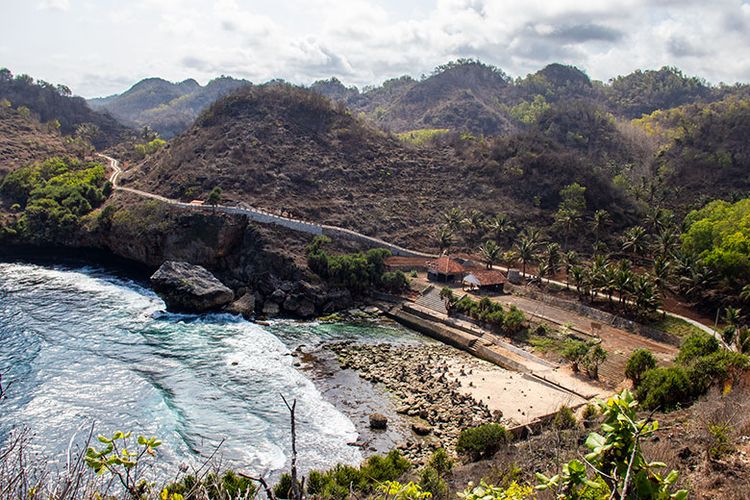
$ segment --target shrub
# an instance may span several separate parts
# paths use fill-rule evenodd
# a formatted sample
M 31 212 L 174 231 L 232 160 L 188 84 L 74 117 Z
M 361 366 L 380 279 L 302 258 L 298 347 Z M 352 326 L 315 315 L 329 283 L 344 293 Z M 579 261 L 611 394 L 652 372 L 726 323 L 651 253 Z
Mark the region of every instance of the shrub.
M 656 367 L 656 359 L 650 351 L 646 349 L 637 349 L 632 353 L 627 362 L 625 373 L 626 377 L 632 381 L 634 388 L 638 386 L 644 373 L 647 371 Z
M 402 456 L 397 450 L 393 450 L 385 456 L 375 455 L 368 458 L 360 468 L 340 464 L 325 472 L 317 471 L 310 471 L 307 486 L 307 492 L 311 495 L 322 498 L 344 499 L 349 497 L 350 491 L 356 491 L 364 493 L 370 493 L 376 485 L 389 481 L 394 481 L 400 477 L 411 467 L 411 463 Z M 281 480 L 286 482 L 280 486 L 278 484 L 274 489 L 281 487 L 280 491 L 287 491 L 291 486 L 291 477 L 286 478 L 282 476 Z
M 572 339 L 569 339 L 566 344 L 562 352 L 563 357 L 571 363 L 572 370 L 576 373 L 580 371 L 580 365 L 584 360 L 589 351 L 591 346 L 587 343 Z
M 162 492 L 162 498 L 177 498 L 176 495 L 186 495 L 191 492 L 196 496 L 199 492 L 203 492 L 206 498 L 216 498 L 249 499 L 255 498 L 257 487 L 253 481 L 245 477 L 239 476 L 231 471 L 226 471 L 222 476 L 212 471 L 205 476 L 198 480 L 194 475 L 188 475 L 173 483 L 168 484 Z
M 574 414 L 572 410 L 568 406 L 562 405 L 558 411 L 555 415 L 552 421 L 553 426 L 557 429 L 572 429 L 576 427 L 578 423 Z
M 408 287 L 408 282 L 405 275 L 402 271 L 398 270 L 393 272 L 387 272 L 383 273 L 381 280 L 384 289 L 392 293 L 400 293 Z
M 526 318 L 523 312 L 514 305 L 511 305 L 508 311 L 505 316 L 505 321 L 504 326 L 505 330 L 512 334 L 519 332 L 523 328 Z
M 448 487 L 446 482 L 432 466 L 426 466 L 420 471 L 419 478 L 419 486 L 423 491 L 431 493 L 434 498 L 443 498 L 447 497 L 448 491 Z
M 747 355 L 725 350 L 721 350 L 708 355 L 700 357 L 693 361 L 689 371 L 691 383 L 693 387 L 693 394 L 698 395 L 705 394 L 712 385 L 718 383 L 723 383 L 731 379 L 736 378 L 738 372 L 748 368 L 749 363 Z
M 429 460 L 428 465 L 432 467 L 437 471 L 439 475 L 444 476 L 448 474 L 452 471 L 454 463 L 444 448 L 437 448 L 433 453 Z
M 456 451 L 461 454 L 467 455 L 473 460 L 490 457 L 499 450 L 502 445 L 508 441 L 508 435 L 504 426 L 494 423 L 490 423 L 471 428 L 465 429 L 461 431 L 456 447 Z
M 720 345 L 717 339 L 705 332 L 690 334 L 684 341 L 681 347 L 678 355 L 676 361 L 681 364 L 687 364 L 699 357 L 710 355 L 720 350 Z
M 710 441 L 708 451 L 710 457 L 714 459 L 720 459 L 727 454 L 732 452 L 734 448 L 732 441 L 732 426 L 726 423 L 716 423 L 714 424 L 709 424 L 707 428 L 710 437 Z
M 439 498 L 446 498 L 449 490 L 444 477 L 452 471 L 453 465 L 453 461 L 443 448 L 438 448 L 432 455 L 429 460 L 427 465 L 420 471 L 420 480 L 419 485 L 425 491 L 432 493 L 433 496 Z
M 505 488 L 487 484 L 483 479 L 478 486 L 474 486 L 470 483 L 468 488 L 462 493 L 457 494 L 462 500 L 522 500 L 534 498 L 534 489 L 528 485 L 522 485 L 515 481 L 513 481 Z
M 360 469 L 363 476 L 369 481 L 381 482 L 397 479 L 411 467 L 411 463 L 400 454 L 399 450 L 391 450 L 385 457 L 378 455 L 374 455 L 368 458 L 365 463 Z
M 679 405 L 689 403 L 693 395 L 693 390 L 686 368 L 679 366 L 674 366 L 665 368 L 655 368 L 645 373 L 637 390 L 637 396 L 642 406 L 646 409 L 658 409 L 665 411 L 673 409 Z

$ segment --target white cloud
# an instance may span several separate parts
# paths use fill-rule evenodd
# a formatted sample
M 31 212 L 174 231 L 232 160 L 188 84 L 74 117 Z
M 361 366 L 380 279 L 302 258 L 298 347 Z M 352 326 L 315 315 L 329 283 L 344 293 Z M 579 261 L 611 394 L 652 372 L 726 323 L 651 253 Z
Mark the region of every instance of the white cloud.
M 66 11 L 70 8 L 70 4 L 69 0 L 40 0 L 37 7 L 40 10 L 51 10 Z
M 347 84 L 370 85 L 406 73 L 416 76 L 457 57 L 475 57 L 496 65 L 513 76 L 522 76 L 552 62 L 575 64 L 595 78 L 603 80 L 638 69 L 674 65 L 712 81 L 750 81 L 750 63 L 742 57 L 750 44 L 750 5 L 739 0 L 623 0 L 615 3 L 604 0 L 421 0 L 406 3 L 393 0 L 277 0 L 270 2 L 259 0 L 134 0 L 127 4 L 109 0 L 81 3 L 89 8 L 88 22 L 71 20 L 79 25 L 28 27 L 31 32 L 5 37 L 19 61 L 36 61 L 43 66 L 50 49 L 68 56 L 71 66 L 55 68 L 57 79 L 45 73 L 45 79 L 64 82 L 88 95 L 118 90 L 102 86 L 107 77 L 95 82 L 80 75 L 91 74 L 93 68 L 76 66 L 77 54 L 86 53 L 99 62 L 94 65 L 102 72 L 115 68 L 117 78 L 129 73 L 134 81 L 144 76 L 160 76 L 177 81 L 192 76 L 203 82 L 220 74 L 244 77 L 257 82 L 279 77 L 303 84 L 335 75 Z M 69 0 L 42 0 L 37 6 L 48 9 L 69 9 Z M 76 33 L 67 43 L 58 43 L 61 34 Z M 114 20 L 112 24 L 90 22 L 96 18 Z M 23 45 L 28 36 L 42 43 Z M 25 0 L 9 0 L 20 5 Z

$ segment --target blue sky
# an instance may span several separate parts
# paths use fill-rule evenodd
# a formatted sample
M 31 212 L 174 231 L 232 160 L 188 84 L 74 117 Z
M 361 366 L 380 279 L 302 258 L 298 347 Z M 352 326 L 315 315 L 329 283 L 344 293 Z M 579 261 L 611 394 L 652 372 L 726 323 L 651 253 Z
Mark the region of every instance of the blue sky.
M 597 0 L 310 0 L 304 1 L 212 0 L 1 0 L 0 36 L 0 66 L 55 83 L 66 83 L 79 95 L 91 97 L 121 92 L 144 77 L 158 76 L 174 81 L 193 78 L 202 83 L 223 74 L 260 82 L 277 77 L 304 84 L 334 75 L 345 83 L 363 86 L 404 74 L 418 76 L 447 61 L 461 57 L 474 57 L 498 66 L 513 76 L 523 76 L 553 61 L 576 65 L 600 81 L 638 69 L 673 65 L 713 82 L 750 82 L 750 4 L 742 0 L 620 0 L 616 2 Z

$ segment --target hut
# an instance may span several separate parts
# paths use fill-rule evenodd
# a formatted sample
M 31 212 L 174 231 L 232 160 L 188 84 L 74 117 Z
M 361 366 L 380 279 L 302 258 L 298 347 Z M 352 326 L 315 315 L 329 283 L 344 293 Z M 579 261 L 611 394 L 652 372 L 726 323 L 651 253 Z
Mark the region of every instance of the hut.
M 462 283 L 465 288 L 476 289 L 480 291 L 489 291 L 502 292 L 506 279 L 501 271 L 493 270 L 482 270 L 480 271 L 474 271 L 470 273 L 463 278 Z
M 465 272 L 464 266 L 456 260 L 447 256 L 443 256 L 434 260 L 428 264 L 428 279 L 432 281 L 444 282 L 448 283 L 458 281 L 462 277 Z

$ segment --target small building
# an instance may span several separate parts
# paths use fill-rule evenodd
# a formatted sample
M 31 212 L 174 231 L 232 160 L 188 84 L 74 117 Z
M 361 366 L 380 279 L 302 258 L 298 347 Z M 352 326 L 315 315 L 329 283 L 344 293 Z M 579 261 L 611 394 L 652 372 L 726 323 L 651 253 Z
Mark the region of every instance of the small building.
M 502 292 L 506 279 L 502 272 L 497 270 L 482 270 L 480 271 L 474 271 L 470 273 L 463 278 L 462 283 L 465 288 L 476 289 L 482 291 L 493 291 Z
M 428 279 L 432 281 L 444 282 L 448 283 L 458 281 L 465 274 L 465 269 L 463 265 L 453 258 L 447 256 L 443 256 L 434 260 L 428 264 Z
M 406 273 L 413 271 L 422 272 L 427 272 L 428 268 L 428 264 L 433 261 L 429 258 L 421 257 L 390 256 L 385 259 L 385 266 L 388 271 L 394 271 L 399 270 Z

